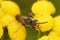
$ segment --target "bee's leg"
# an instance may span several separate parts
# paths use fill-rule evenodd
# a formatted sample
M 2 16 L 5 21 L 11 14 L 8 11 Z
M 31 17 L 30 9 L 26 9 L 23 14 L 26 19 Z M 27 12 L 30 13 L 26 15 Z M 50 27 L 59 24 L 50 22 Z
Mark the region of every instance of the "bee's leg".
M 31 15 L 29 17 L 33 18 L 34 16 L 34 15 L 31 11 L 29 14 Z
M 39 22 L 37 26 L 37 27 L 40 32 L 41 32 L 41 31 L 39 27 Z

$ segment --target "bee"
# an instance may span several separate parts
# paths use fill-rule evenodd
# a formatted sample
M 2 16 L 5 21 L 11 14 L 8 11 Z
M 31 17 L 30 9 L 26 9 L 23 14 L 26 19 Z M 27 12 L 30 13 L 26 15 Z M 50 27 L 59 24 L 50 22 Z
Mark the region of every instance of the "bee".
M 37 28 L 40 30 L 39 26 L 38 28 L 39 24 L 48 23 L 46 22 L 39 23 L 37 20 L 32 20 L 32 17 L 34 16 L 29 17 L 21 15 L 17 15 L 15 16 L 17 21 L 21 23 L 23 25 L 27 25 L 28 27 Z M 31 15 L 32 15 L 32 14 L 31 13 Z
M 21 25 L 25 25 L 26 23 L 27 26 L 31 26 L 31 27 L 35 28 L 37 24 L 37 21 L 36 20 L 32 20 L 32 18 L 25 16 L 20 15 L 16 15 L 16 20 L 21 23 L 23 24 Z

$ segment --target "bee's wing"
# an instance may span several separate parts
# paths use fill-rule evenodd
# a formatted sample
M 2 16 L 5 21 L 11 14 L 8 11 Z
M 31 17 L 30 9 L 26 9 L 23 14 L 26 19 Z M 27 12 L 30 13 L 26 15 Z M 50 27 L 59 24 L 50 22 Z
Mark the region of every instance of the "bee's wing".
M 16 15 L 16 20 L 21 23 L 24 24 L 25 24 L 24 19 L 22 15 Z

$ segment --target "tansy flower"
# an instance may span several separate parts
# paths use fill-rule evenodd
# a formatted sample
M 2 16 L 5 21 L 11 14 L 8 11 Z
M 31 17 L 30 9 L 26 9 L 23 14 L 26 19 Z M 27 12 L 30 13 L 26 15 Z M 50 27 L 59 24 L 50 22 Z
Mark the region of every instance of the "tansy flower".
M 0 7 L 0 18 L 3 17 L 4 13 L 2 9 Z
M 57 11 L 56 10 L 53 4 L 49 1 L 39 1 L 39 0 L 33 4 L 31 9 L 33 14 L 37 15 L 41 13 L 47 14 L 45 13 L 49 14 L 53 14 Z
M 6 14 L 1 18 L 1 22 L 4 26 L 1 28 L 6 27 L 8 28 L 8 32 L 11 39 L 12 40 L 12 39 L 15 40 L 19 40 L 17 39 L 21 40 L 25 40 L 26 36 L 26 31 L 24 27 L 25 26 L 21 26 L 23 25 L 21 24 L 15 19 L 16 18 L 7 14 Z
M 1 28 L 6 27 L 8 28 L 8 32 L 9 36 L 11 39 L 12 40 L 25 40 L 26 36 L 26 31 L 24 27 L 25 26 L 21 26 L 23 25 L 17 21 L 15 17 L 15 16 L 19 14 L 20 16 L 20 11 L 19 6 L 15 3 L 11 1 L 4 1 L 1 3 L 1 7 L 0 11 L 1 9 L 0 14 L 1 12 L 0 18 L 1 16 L 0 23 L 1 23 L 0 28 L 0 34 L 1 32 L 0 37 L 1 38 L 3 34 L 3 29 Z
M 51 31 L 48 36 L 49 38 L 49 40 L 59 40 L 59 38 L 57 34 L 55 33 L 57 32 Z
M 0 0 L 0 4 L 1 4 L 3 0 Z
M 59 15 L 55 17 L 54 18 L 54 25 L 53 30 L 59 32 L 60 32 L 60 15 Z
M 38 21 L 38 23 L 40 23 L 38 26 L 41 31 L 44 32 L 48 31 L 52 29 L 54 23 L 53 18 L 52 16 L 46 14 L 43 14 L 39 15 L 34 16 L 34 18 L 33 19 Z
M 21 27 L 22 28 L 18 29 L 19 30 L 14 33 L 10 35 L 11 40 L 25 40 L 26 36 L 26 31 L 24 27 L 25 26 L 21 26 Z
M 20 10 L 19 6 L 15 3 L 11 1 L 4 1 L 1 3 L 1 7 L 5 14 L 9 14 L 10 15 L 15 16 L 19 14 L 20 14 Z
M 5 14 L 2 18 L 1 16 L 0 22 L 1 22 L 3 26 L 7 26 L 8 24 L 14 20 L 15 19 L 11 16 L 7 14 Z
M 26 36 L 26 31 L 24 27 L 25 26 L 23 26 L 19 23 L 16 21 L 11 22 L 8 26 L 8 29 L 9 35 L 11 39 L 12 40 L 25 40 Z
M 37 40 L 48 40 L 49 39 L 48 36 L 42 36 L 42 37 Z

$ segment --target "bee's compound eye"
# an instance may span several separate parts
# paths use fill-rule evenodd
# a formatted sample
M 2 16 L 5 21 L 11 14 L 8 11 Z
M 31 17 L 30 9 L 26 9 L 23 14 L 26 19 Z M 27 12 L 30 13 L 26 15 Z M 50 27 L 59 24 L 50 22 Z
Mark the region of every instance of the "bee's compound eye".
M 32 27 L 35 28 L 37 26 L 37 22 L 36 21 L 32 21 Z

